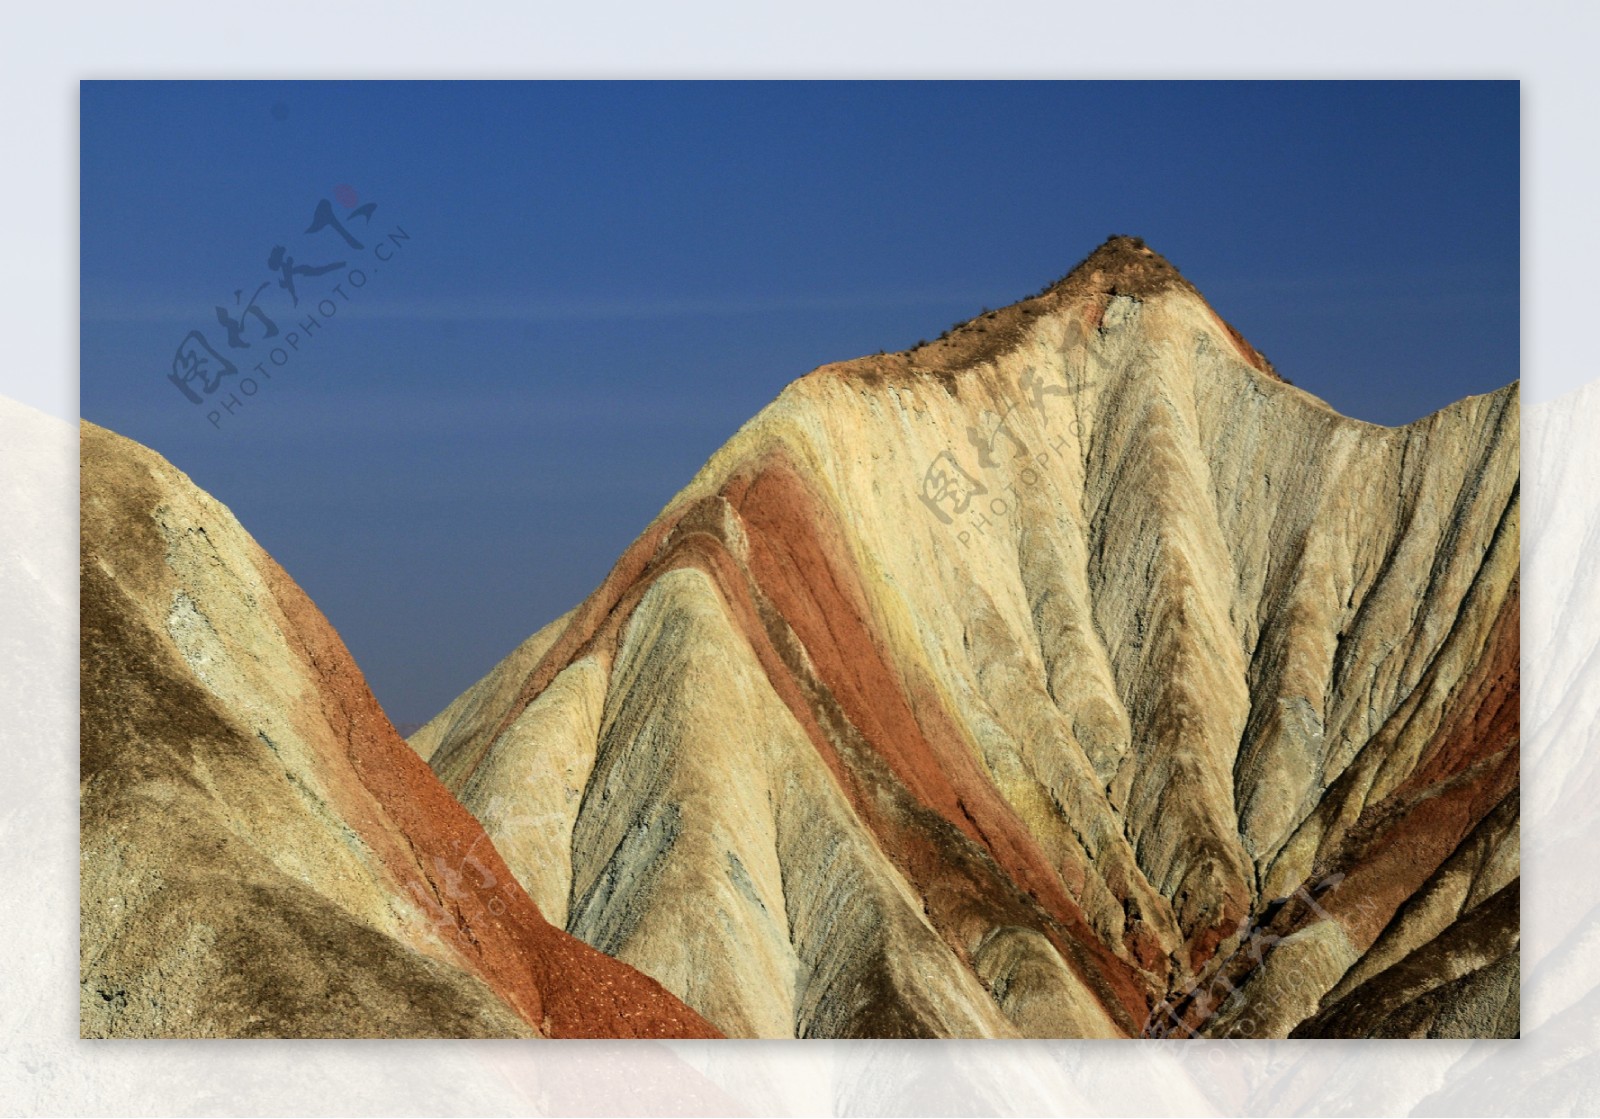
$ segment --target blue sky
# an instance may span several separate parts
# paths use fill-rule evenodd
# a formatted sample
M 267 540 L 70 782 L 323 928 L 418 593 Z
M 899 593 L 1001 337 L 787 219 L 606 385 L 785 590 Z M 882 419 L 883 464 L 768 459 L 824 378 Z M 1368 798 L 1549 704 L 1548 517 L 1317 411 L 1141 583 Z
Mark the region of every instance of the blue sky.
M 826 361 L 905 347 L 985 308 L 1006 305 L 1057 278 L 1113 231 L 1144 236 L 1293 381 L 1354 417 L 1394 425 L 1518 377 L 1520 91 L 1516 83 L 89 83 L 81 86 L 81 414 L 157 449 L 228 506 L 327 612 L 397 722 L 426 720 L 532 631 L 585 596 L 635 535 L 724 440 L 793 378 Z M 178 345 L 196 329 L 240 371 L 221 383 L 236 387 L 260 362 L 256 393 L 213 426 L 206 418 L 229 387 L 193 405 L 169 379 Z M 299 268 L 343 267 L 294 275 L 296 307 L 267 259 L 281 245 Z M 241 348 L 229 348 L 216 306 L 239 319 Z M 320 200 L 345 227 L 307 230 Z M 237 313 L 262 284 L 259 317 Z

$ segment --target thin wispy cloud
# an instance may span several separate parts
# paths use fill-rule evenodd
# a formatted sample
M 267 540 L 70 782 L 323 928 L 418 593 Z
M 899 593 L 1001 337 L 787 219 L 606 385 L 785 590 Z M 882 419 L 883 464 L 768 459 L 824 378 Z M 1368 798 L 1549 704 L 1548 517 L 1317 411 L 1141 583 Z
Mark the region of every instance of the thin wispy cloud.
M 364 297 L 350 312 L 360 318 L 422 322 L 478 323 L 493 322 L 519 323 L 702 318 L 782 313 L 847 311 L 971 305 L 975 313 L 986 295 L 969 292 L 925 291 L 921 292 L 811 293 L 756 298 L 736 295 L 681 297 L 579 297 L 552 299 L 544 296 L 431 299 Z M 81 318 L 92 323 L 161 323 L 210 318 L 213 307 L 172 298 L 155 299 L 96 295 L 84 294 Z M 305 314 L 315 314 L 314 304 L 306 303 Z

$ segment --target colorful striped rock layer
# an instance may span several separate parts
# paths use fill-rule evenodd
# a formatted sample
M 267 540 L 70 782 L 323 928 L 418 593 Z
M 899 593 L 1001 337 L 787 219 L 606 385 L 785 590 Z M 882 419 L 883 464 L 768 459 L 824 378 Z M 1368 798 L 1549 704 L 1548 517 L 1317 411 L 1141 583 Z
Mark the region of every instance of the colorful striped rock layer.
M 1515 384 L 1394 430 L 1348 419 L 1284 380 L 1163 260 L 1134 239 L 1114 238 L 1053 288 L 911 351 L 823 367 L 795 382 L 720 449 L 574 612 L 544 628 L 410 740 L 479 821 L 539 909 L 585 942 L 651 976 L 731 1037 L 1513 1036 L 1518 1024 L 1518 398 Z
M 573 612 L 539 631 L 406 743 L 392 730 L 328 622 L 226 511 L 153 453 L 87 424 L 83 431 L 82 1025 L 86 1036 L 1499 1037 L 1518 1033 L 1518 398 L 1515 384 L 1394 430 L 1348 419 L 1286 381 L 1171 266 L 1136 240 L 1115 237 L 1054 287 L 910 351 L 826 366 L 796 381 L 716 453 Z

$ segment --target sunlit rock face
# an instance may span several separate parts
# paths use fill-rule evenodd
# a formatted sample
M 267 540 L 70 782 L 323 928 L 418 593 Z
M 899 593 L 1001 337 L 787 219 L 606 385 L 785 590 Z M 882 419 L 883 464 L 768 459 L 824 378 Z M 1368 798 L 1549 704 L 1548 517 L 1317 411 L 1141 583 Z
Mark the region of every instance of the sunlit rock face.
M 407 743 L 397 736 L 328 622 L 227 511 L 154 453 L 86 423 L 82 430 L 81 1028 L 86 1036 L 727 1036 L 760 1037 L 1513 1036 L 1519 1031 L 1518 406 L 1515 384 L 1394 430 L 1347 419 L 1284 380 L 1166 262 L 1135 240 L 1116 238 L 1049 290 L 910 351 L 823 367 L 793 384 L 714 456 L 574 611 L 539 631 Z
M 826 366 L 792 384 L 713 457 L 574 612 L 541 631 L 410 740 L 483 827 L 529 897 L 576 937 L 648 975 L 732 1036 L 1511 1036 L 1518 1031 L 1518 398 L 1515 384 L 1394 430 L 1348 419 L 1284 380 L 1167 263 L 1136 240 L 1115 237 L 1053 288 L 911 351 Z
M 85 1037 L 365 1037 L 710 1036 L 716 1031 L 659 985 L 547 923 L 477 824 L 395 732 L 326 619 L 226 510 L 153 452 L 86 422 L 81 428 L 81 1030 Z

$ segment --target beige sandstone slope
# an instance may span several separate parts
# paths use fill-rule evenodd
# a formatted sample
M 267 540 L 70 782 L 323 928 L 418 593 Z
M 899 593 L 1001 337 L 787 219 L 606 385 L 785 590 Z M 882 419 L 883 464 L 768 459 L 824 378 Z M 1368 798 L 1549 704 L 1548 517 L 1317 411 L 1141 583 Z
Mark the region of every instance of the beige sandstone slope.
M 707 1024 L 653 982 L 547 925 L 477 825 L 397 736 L 326 620 L 228 512 L 156 454 L 87 422 L 81 430 L 81 1028 L 85 1037 L 709 1036 Z
M 795 382 L 719 451 L 575 612 L 528 643 L 415 737 L 434 768 L 484 826 L 539 906 L 577 936 L 653 976 L 731 1036 L 923 1036 L 1514 1032 L 1516 1019 L 1518 406 L 1515 384 L 1394 430 L 1347 419 L 1280 378 L 1167 263 L 1134 240 L 1115 238 L 1048 291 L 910 352 L 827 366 Z

